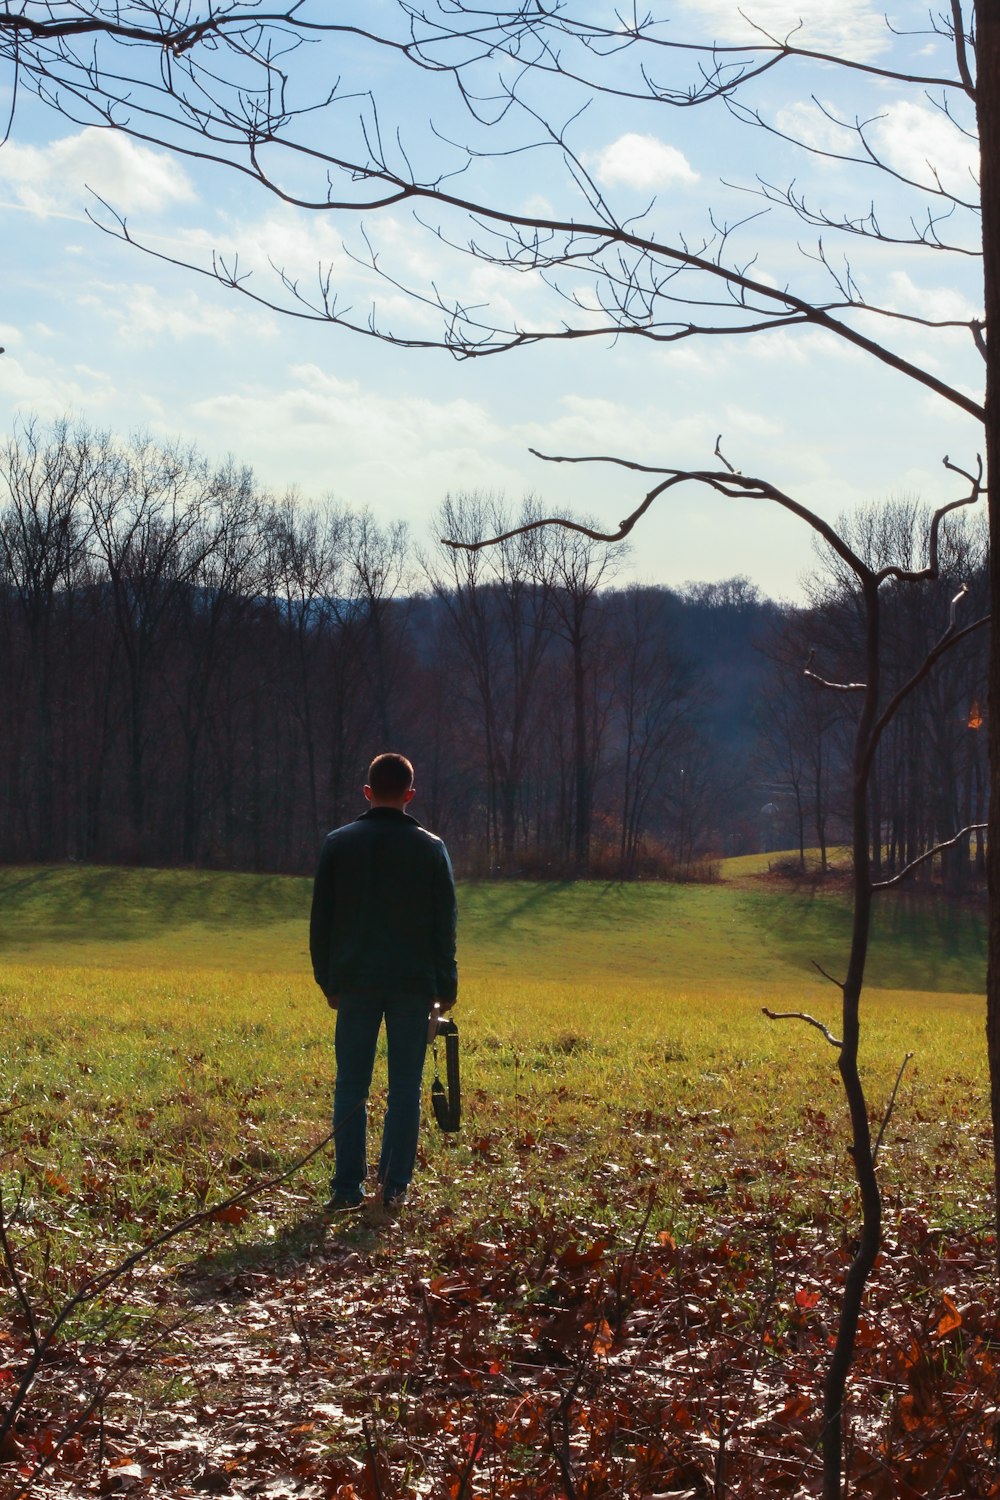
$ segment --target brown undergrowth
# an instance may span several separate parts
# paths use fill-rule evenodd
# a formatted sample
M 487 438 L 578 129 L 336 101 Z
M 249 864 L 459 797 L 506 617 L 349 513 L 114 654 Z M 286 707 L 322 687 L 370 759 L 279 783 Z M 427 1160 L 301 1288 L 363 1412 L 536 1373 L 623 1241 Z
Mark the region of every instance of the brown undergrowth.
M 326 1224 L 294 1184 L 271 1196 L 280 1231 L 172 1263 L 142 1263 L 116 1288 L 115 1303 L 52 1350 L 0 1465 L 0 1496 L 128 1495 L 158 1497 L 215 1495 L 393 1500 L 405 1496 L 602 1500 L 606 1497 L 812 1495 L 818 1492 L 820 1388 L 856 1212 L 835 1183 L 807 1219 L 797 1212 L 778 1170 L 765 1202 L 756 1183 L 685 1187 L 686 1235 L 659 1228 L 658 1185 L 650 1184 L 638 1223 L 500 1203 L 473 1223 L 458 1202 L 446 1207 L 429 1180 L 397 1221 L 369 1210 Z M 872 1498 L 1000 1495 L 994 1444 L 1000 1392 L 1000 1315 L 991 1278 L 992 1242 L 978 1227 L 935 1227 L 926 1207 L 890 1208 L 886 1242 L 868 1298 L 850 1394 L 847 1452 L 850 1494 Z M 31 1344 L 23 1311 L 0 1337 L 0 1389 L 11 1389 Z

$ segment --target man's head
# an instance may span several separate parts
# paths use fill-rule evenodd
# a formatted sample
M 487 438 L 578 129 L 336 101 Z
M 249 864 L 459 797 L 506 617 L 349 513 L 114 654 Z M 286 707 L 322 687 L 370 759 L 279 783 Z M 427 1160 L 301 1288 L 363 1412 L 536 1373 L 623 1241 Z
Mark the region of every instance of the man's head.
M 373 806 L 388 806 L 403 808 L 411 801 L 414 794 L 413 782 L 414 778 L 413 766 L 405 756 L 395 752 L 385 752 L 375 757 L 369 767 L 367 782 L 364 789 L 366 796 Z

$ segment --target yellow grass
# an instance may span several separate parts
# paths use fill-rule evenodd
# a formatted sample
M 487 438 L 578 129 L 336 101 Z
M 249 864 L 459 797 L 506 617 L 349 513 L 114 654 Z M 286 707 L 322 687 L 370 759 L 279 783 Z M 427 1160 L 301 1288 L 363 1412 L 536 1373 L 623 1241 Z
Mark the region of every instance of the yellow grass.
M 836 1054 L 817 1032 L 796 1022 L 770 1023 L 760 1009 L 807 1010 L 838 1029 L 838 992 L 810 966 L 812 956 L 833 972 L 842 965 L 847 913 L 841 899 L 719 887 L 520 885 L 463 888 L 460 1004 L 466 1125 L 457 1143 L 425 1131 L 429 1170 L 458 1178 L 476 1166 L 475 1146 L 486 1139 L 489 1159 L 510 1157 L 519 1139 L 544 1138 L 568 1147 L 561 1174 L 538 1163 L 538 1191 L 582 1192 L 605 1169 L 629 1174 L 640 1152 L 685 1150 L 695 1175 L 723 1171 L 734 1155 L 765 1157 L 791 1140 L 806 1162 L 817 1149 L 809 1111 L 835 1122 L 838 1140 L 823 1148 L 839 1173 L 844 1167 Z M 231 1185 L 221 1164 L 253 1145 L 268 1157 L 287 1159 L 326 1129 L 331 1087 L 333 1018 L 313 984 L 306 953 L 309 882 L 168 872 L 0 871 L 0 997 L 4 1018 L 0 1053 L 0 1137 L 7 1180 L 27 1166 L 44 1198 L 54 1174 L 75 1188 L 93 1163 L 120 1174 L 145 1208 L 169 1218 L 207 1184 L 214 1194 Z M 904 1053 L 916 1054 L 901 1089 L 887 1167 L 927 1184 L 942 1142 L 959 1142 L 964 1174 L 943 1196 L 944 1208 L 986 1183 L 981 1147 L 986 1120 L 981 977 L 981 923 L 899 905 L 881 923 L 864 1010 L 863 1062 L 874 1114 L 881 1114 Z M 684 1123 L 701 1118 L 732 1133 L 723 1139 Z M 323 1192 L 323 1164 L 307 1180 L 307 1193 Z

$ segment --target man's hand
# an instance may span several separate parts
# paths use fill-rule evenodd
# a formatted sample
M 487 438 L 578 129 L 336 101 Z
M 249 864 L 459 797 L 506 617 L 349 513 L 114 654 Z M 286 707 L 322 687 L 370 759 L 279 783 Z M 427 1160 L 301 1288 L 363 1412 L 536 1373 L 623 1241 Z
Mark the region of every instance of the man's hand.
M 337 1011 L 338 1007 L 339 995 L 325 992 L 328 1005 L 332 1010 Z
M 435 996 L 432 1001 L 432 1010 L 437 1009 L 443 1014 L 449 1011 L 455 1006 L 457 998 L 446 999 Z

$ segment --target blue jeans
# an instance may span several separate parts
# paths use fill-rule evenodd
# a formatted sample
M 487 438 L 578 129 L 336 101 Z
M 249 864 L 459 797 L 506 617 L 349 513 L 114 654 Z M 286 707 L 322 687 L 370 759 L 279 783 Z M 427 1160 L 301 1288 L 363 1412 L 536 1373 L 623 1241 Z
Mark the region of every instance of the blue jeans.
M 378 1178 L 383 1197 L 389 1198 L 407 1189 L 415 1163 L 420 1122 L 422 1073 L 426 1053 L 430 997 L 398 992 L 340 992 L 335 1035 L 336 1071 L 333 1119 L 335 1134 L 335 1173 L 332 1184 L 334 1194 L 349 1197 L 359 1194 L 367 1174 L 367 1106 L 381 1021 L 385 1018 L 388 1053 L 388 1096 L 383 1128 Z

